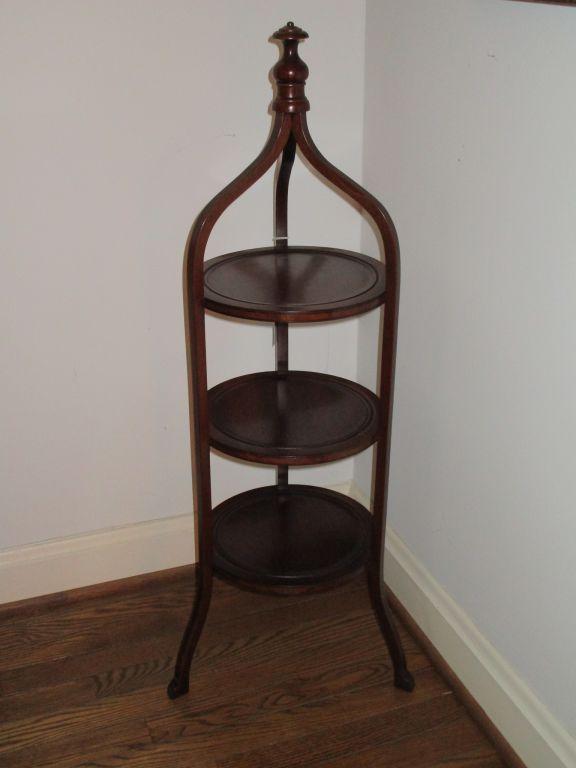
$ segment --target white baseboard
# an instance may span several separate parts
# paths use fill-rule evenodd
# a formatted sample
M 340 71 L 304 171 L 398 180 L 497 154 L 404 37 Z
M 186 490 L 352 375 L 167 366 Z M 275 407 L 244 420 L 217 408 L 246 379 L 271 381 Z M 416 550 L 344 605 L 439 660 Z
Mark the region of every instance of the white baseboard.
M 48 541 L 0 551 L 0 604 L 77 588 L 188 564 L 195 561 L 194 517 L 190 514 L 104 530 L 94 533 Z
M 386 537 L 385 582 L 434 646 L 528 768 L 576 768 L 576 741 L 539 700 L 507 662 L 487 640 L 458 605 L 432 576 L 392 529 L 388 528 Z M 367 506 L 367 498 L 352 484 L 349 494 Z
M 413 618 L 512 747 L 530 768 L 576 768 L 576 741 L 550 713 L 478 629 L 393 531 L 388 528 L 385 567 L 386 582 Z M 191 514 L 0 551 L 0 604 L 189 564 L 195 561 L 194 520 Z M 366 505 L 366 499 L 351 482 L 331 487 L 355 498 Z

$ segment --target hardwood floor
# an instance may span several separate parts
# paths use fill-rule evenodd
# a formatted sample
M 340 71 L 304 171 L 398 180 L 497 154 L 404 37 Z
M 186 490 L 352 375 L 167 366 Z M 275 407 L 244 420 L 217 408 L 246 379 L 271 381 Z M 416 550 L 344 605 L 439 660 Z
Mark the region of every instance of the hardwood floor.
M 176 574 L 160 580 L 142 579 L 125 592 L 109 592 L 77 601 L 65 597 L 51 604 L 27 603 L 0 614 L 0 765 L 4 768 L 144 767 L 149 768 L 364 768 L 496 768 L 505 765 L 411 635 L 400 625 L 409 665 L 417 681 L 412 695 L 394 688 L 388 655 L 370 608 L 364 579 L 358 578 L 330 593 L 293 597 L 274 597 L 247 593 L 218 581 L 208 622 L 198 647 L 188 696 L 171 702 L 165 695 L 178 643 L 192 599 L 192 570 L 180 568 Z

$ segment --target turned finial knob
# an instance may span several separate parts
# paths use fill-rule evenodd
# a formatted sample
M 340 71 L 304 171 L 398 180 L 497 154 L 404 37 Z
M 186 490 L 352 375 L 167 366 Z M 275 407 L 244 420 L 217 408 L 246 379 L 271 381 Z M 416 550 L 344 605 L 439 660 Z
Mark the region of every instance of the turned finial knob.
M 275 32 L 272 37 L 283 42 L 283 51 L 280 59 L 273 69 L 273 74 L 277 84 L 277 92 L 271 108 L 278 112 L 294 113 L 307 111 L 310 107 L 304 92 L 305 84 L 308 74 L 308 67 L 300 58 L 298 52 L 299 43 L 309 37 L 306 32 L 289 21 L 285 26 Z

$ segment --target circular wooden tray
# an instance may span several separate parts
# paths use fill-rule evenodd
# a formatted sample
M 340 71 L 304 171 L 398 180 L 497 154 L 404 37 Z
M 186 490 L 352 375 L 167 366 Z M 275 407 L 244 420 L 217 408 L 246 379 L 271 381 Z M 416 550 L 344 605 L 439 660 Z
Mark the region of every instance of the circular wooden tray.
M 371 517 L 365 508 L 350 498 L 333 491 L 305 485 L 290 485 L 283 489 L 273 486 L 254 489 L 228 499 L 214 509 L 214 568 L 220 575 L 254 585 L 294 586 L 319 583 L 339 579 L 360 569 L 365 562 L 369 549 Z
M 285 322 L 307 322 L 340 318 L 358 314 L 383 304 L 385 295 L 385 269 L 381 262 L 359 253 L 329 248 L 291 246 L 284 248 L 264 248 L 234 252 L 209 260 L 205 264 L 205 307 L 218 313 L 257 320 Z
M 243 459 L 260 463 L 280 465 L 316 464 L 346 457 L 365 449 L 376 440 L 379 423 L 379 400 L 373 393 L 356 383 L 332 375 L 303 371 L 289 371 L 284 373 L 266 372 L 246 375 L 223 382 L 209 391 L 210 425 L 211 445 L 223 452 Z

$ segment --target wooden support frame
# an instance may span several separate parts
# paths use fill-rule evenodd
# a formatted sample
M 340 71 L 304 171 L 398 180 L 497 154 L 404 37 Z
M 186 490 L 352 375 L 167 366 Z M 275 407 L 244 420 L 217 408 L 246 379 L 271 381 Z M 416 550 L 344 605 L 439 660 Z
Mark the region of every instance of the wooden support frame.
M 195 505 L 197 520 L 199 557 L 197 591 L 191 615 L 180 646 L 173 679 L 168 688 L 168 694 L 172 699 L 188 691 L 190 664 L 207 616 L 211 598 L 214 569 L 214 512 L 211 501 L 210 452 L 210 406 L 207 386 L 204 281 L 204 256 L 207 242 L 213 227 L 224 211 L 253 184 L 282 156 L 277 178 L 275 208 L 275 246 L 277 252 L 288 251 L 288 190 L 291 170 L 297 148 L 316 171 L 370 216 L 381 237 L 384 249 L 385 293 L 383 332 L 380 349 L 379 411 L 374 437 L 377 445 L 375 461 L 375 495 L 370 523 L 370 547 L 365 561 L 369 588 L 375 612 L 393 662 L 396 686 L 410 692 L 414 686 L 381 582 L 385 531 L 399 294 L 400 260 L 397 234 L 390 216 L 378 200 L 329 162 L 316 147 L 309 132 L 306 117 L 309 103 L 303 91 L 309 70 L 298 54 L 298 44 L 309 35 L 290 22 L 273 36 L 283 44 L 283 54 L 273 70 L 277 91 L 272 107 L 274 115 L 270 136 L 258 157 L 202 210 L 192 228 L 186 248 L 185 279 L 189 358 L 191 362 L 190 390 L 193 415 L 194 457 L 193 461 Z M 288 322 L 278 321 L 276 325 L 276 370 L 280 377 L 288 377 Z M 288 459 L 278 465 L 278 491 L 288 486 Z M 302 307 L 294 321 L 305 322 L 318 319 Z M 315 489 L 320 502 L 332 503 L 329 493 Z M 335 309 L 322 317 L 328 320 L 342 315 Z M 333 456 L 328 450 L 321 460 L 330 460 Z M 295 463 L 306 463 L 306 455 Z

